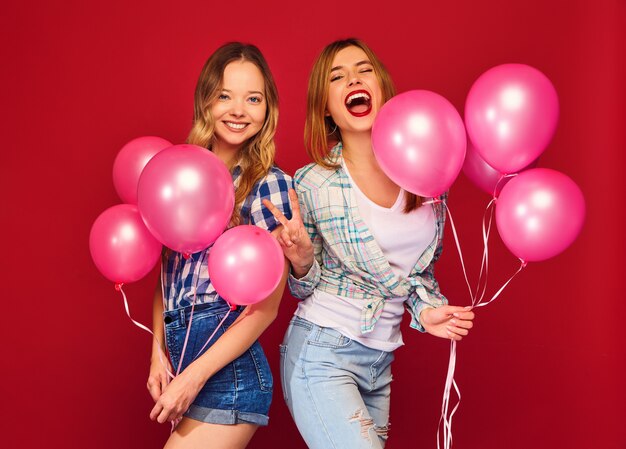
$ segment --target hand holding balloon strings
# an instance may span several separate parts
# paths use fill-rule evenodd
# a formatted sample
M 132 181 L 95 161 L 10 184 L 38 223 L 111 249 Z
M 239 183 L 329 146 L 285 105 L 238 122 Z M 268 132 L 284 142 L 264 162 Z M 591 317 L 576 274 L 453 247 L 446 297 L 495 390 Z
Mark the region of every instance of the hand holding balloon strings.
M 457 341 L 468 335 L 469 331 L 473 326 L 473 320 L 475 316 L 471 306 L 463 307 L 446 305 L 436 308 L 427 308 L 422 311 L 420 315 L 420 321 L 428 333 L 437 337 L 446 338 Z
M 151 361 L 149 375 L 147 383 L 147 388 L 154 402 L 156 403 L 161 395 L 165 390 L 170 381 L 174 376 L 171 374 L 173 369 L 168 359 L 163 360 L 160 351 L 158 358 L 153 358 Z
M 282 230 L 277 239 L 280 244 L 285 256 L 291 261 L 292 268 L 296 277 L 301 277 L 307 273 L 312 265 L 314 260 L 313 245 L 303 222 L 297 195 L 294 189 L 289 189 L 289 198 L 292 211 L 292 217 L 289 221 L 285 216 L 275 205 L 268 200 L 263 200 L 263 204 L 283 226 Z
M 206 381 L 200 372 L 191 365 L 173 379 L 158 398 L 150 414 L 150 418 L 160 423 L 179 420 L 182 416 L 189 408 L 191 404 L 196 397 Z

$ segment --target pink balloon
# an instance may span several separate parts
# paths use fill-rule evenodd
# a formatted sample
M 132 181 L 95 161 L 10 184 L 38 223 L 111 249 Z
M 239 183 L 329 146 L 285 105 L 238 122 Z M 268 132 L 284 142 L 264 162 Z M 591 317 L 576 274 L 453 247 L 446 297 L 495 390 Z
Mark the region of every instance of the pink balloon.
M 433 92 L 422 90 L 416 90 L 403 93 L 394 97 L 383 106 L 376 117 L 372 131 L 372 143 L 375 155 L 384 172 L 397 184 L 406 190 L 423 197 L 435 197 L 447 191 L 458 175 L 462 167 L 466 149 L 466 133 L 460 116 L 452 104 L 443 97 Z
M 111 207 L 103 212 L 95 221 L 91 229 L 89 240 L 89 245 L 92 258 L 96 266 L 105 277 L 116 283 L 127 283 L 137 281 L 150 272 L 158 260 L 161 253 L 162 246 L 151 234 L 145 226 L 136 205 L 122 204 Z
M 172 143 L 159 137 L 151 136 L 135 138 L 122 147 L 117 156 L 114 162 L 113 169 L 113 183 L 118 194 L 124 203 L 133 204 L 137 204 L 137 188 L 140 175 L 142 171 L 150 159 L 159 152 L 164 149 L 172 146 Z
M 492 68 L 480 76 L 470 89 L 465 106 L 465 122 L 470 139 L 482 157 L 489 165 L 503 173 L 515 173 L 527 166 L 543 152 L 553 137 L 558 120 L 559 108 L 557 93 L 549 79 L 537 69 L 524 64 L 506 64 Z
M 495 197 L 499 195 L 503 187 L 509 182 L 511 178 L 502 178 L 503 174 L 489 165 L 480 155 L 471 143 L 472 142 L 468 142 L 466 156 L 462 170 L 465 175 L 478 187 L 485 192 L 493 196 L 495 190 Z M 524 168 L 524 170 L 535 167 L 538 161 L 533 161 L 530 165 Z
M 580 188 L 567 176 L 557 171 L 544 168 L 536 168 L 524 172 L 515 177 L 503 188 L 496 204 L 496 222 L 499 233 L 507 248 L 515 255 L 524 261 L 540 261 L 553 257 L 566 249 L 576 238 L 580 232 L 585 218 L 585 201 Z
M 192 145 L 183 144 L 173 146 L 161 151 L 148 162 L 140 177 L 138 187 L 138 207 L 145 224 L 155 237 L 166 246 L 176 251 L 189 254 L 197 252 L 210 246 L 224 230 L 229 222 L 234 208 L 234 189 L 231 175 L 220 159 L 207 149 Z
M 217 293 L 231 304 L 246 305 L 257 303 L 267 298 L 276 288 L 281 280 L 284 268 L 284 257 L 280 246 L 274 237 L 264 229 L 250 225 L 242 225 L 230 229 L 221 235 L 210 250 L 208 266 L 211 281 Z

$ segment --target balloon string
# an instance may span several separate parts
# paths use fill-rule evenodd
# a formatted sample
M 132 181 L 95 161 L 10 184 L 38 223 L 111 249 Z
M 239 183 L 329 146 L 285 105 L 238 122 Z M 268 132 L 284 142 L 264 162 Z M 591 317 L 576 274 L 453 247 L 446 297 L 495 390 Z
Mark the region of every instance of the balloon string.
M 166 310 L 166 306 L 168 301 L 166 301 L 165 292 L 165 282 L 163 264 L 163 259 L 160 266 L 160 279 L 162 299 L 163 310 Z M 179 421 L 173 420 L 171 423 L 170 435 L 173 433 Z M 166 370 L 169 376 L 167 380 L 169 385 L 170 378 L 173 379 L 174 375 L 170 373 L 166 366 Z M 165 364 L 161 357 L 161 355 L 159 352 L 159 356 L 161 363 L 165 365 Z M 159 346 L 160 352 L 161 350 Z
M 442 408 L 437 433 L 437 448 L 441 449 L 441 444 L 440 431 L 443 423 L 443 429 L 442 433 L 444 449 L 450 449 L 452 445 L 452 425 L 453 417 L 460 405 L 461 399 L 460 390 L 454 379 L 454 374 L 456 366 L 456 341 L 451 340 L 449 361 L 442 402 Z M 478 296 L 483 297 L 486 290 L 488 278 L 488 241 L 491 229 L 493 214 L 493 206 L 495 203 L 495 196 L 487 206 L 484 213 L 483 218 L 482 232 L 484 245 L 480 271 L 475 293 L 470 290 L 470 295 L 473 307 L 475 305 Z M 466 281 L 469 284 L 457 235 L 451 215 L 448 209 L 451 219 L 451 223 L 455 240 L 463 268 Z M 459 399 L 450 413 L 450 396 L 453 387 Z M 489 221 L 486 220 L 489 213 Z
M 442 410 L 437 433 L 437 447 L 440 449 L 440 429 L 443 422 L 443 445 L 444 449 L 449 449 L 452 444 L 452 423 L 453 417 L 460 405 L 461 399 L 460 390 L 454 379 L 454 374 L 456 366 L 456 341 L 452 340 L 451 343 L 449 361 L 442 403 Z M 484 295 L 487 287 L 489 259 L 488 254 L 488 241 L 491 230 L 493 216 L 493 212 L 496 199 L 494 197 L 487 206 L 483 218 L 482 232 L 483 238 L 483 252 L 480 271 L 475 293 L 471 289 L 458 237 L 450 210 L 446 206 L 450 220 L 465 279 L 469 289 L 472 306 L 474 306 L 479 295 L 481 299 Z M 453 386 L 457 396 L 458 400 L 451 412 L 449 412 L 450 402 L 450 396 Z M 487 220 L 488 213 L 490 218 Z
M 452 230 L 455 241 L 455 244 L 457 248 L 463 271 L 464 276 L 469 293 L 473 302 L 472 291 L 471 286 L 469 281 L 461 248 L 460 243 L 454 222 L 453 217 L 449 208 L 446 203 L 443 203 L 447 211 L 449 217 Z
M 422 204 L 434 204 L 441 203 L 446 209 L 449 218 L 455 241 L 456 246 L 458 251 L 463 272 L 467 287 L 471 298 L 473 299 L 473 294 L 472 290 L 467 274 L 461 248 L 456 229 L 451 212 L 446 203 L 438 199 L 434 199 Z
M 518 173 L 512 173 L 510 174 L 502 174 L 496 183 L 496 184 L 492 193 L 492 196 L 494 200 L 497 198 L 498 194 L 498 187 L 500 184 L 504 179 L 514 177 L 518 175 Z
M 164 359 L 165 354 L 162 349 L 161 343 L 154 333 L 149 328 L 133 319 L 130 313 L 128 301 L 124 291 L 122 287 L 124 285 L 120 283 L 115 285 L 116 290 L 120 292 L 123 298 L 126 313 L 129 318 L 133 324 L 151 334 L 157 343 L 159 351 L 158 353 L 160 362 L 166 371 L 169 377 L 173 379 L 174 375 L 170 371 L 167 366 Z
M 197 289 L 202 263 L 204 261 L 205 253 L 201 259 L 198 264 L 198 271 L 196 274 L 196 281 L 195 279 L 193 298 L 191 307 L 190 316 L 180 357 L 179 362 L 176 373 L 177 377 L 180 373 L 186 350 L 188 343 L 190 332 L 193 320 L 194 312 L 197 296 Z M 171 428 L 170 433 L 173 433 L 175 429 L 182 419 L 182 418 L 175 420 L 171 421 Z M 185 260 L 189 260 L 190 255 L 184 252 L 183 256 Z
M 446 208 L 449 218 L 461 264 L 473 307 L 480 307 L 488 304 L 497 298 L 518 273 L 528 264 L 520 259 L 521 263 L 520 267 L 488 302 L 482 303 L 487 287 L 488 271 L 488 241 L 492 226 L 494 206 L 497 200 L 494 191 L 494 197 L 488 205 L 483 216 L 483 227 L 482 231 L 484 247 L 476 293 L 473 292 L 469 281 L 458 236 L 451 212 L 447 205 L 437 198 L 423 204 L 434 204 L 439 202 L 443 203 Z M 440 449 L 440 429 L 443 422 L 443 449 L 450 449 L 452 444 L 452 419 L 460 405 L 461 397 L 460 391 L 454 379 L 454 374 L 456 366 L 456 341 L 451 340 L 449 361 L 442 403 L 442 410 L 437 433 L 437 448 Z M 450 395 L 453 387 L 458 398 L 457 402 L 450 413 Z M 516 176 L 516 174 L 502 176 L 499 182 L 506 177 Z M 490 217 L 487 223 L 487 213 Z
M 165 286 L 164 272 L 163 265 L 163 261 L 161 262 L 160 271 L 161 288 L 162 298 L 163 310 L 167 310 L 166 306 L 168 301 L 166 303 L 165 290 L 164 284 Z
M 442 404 L 442 409 L 437 432 L 437 447 L 440 449 L 440 429 L 443 422 L 443 443 L 444 449 L 450 449 L 452 442 L 452 419 L 460 404 L 461 398 L 460 391 L 454 379 L 454 375 L 456 364 L 456 341 L 452 340 L 451 342 L 448 368 L 444 390 Z M 429 204 L 442 203 L 446 209 L 450 222 L 466 283 L 472 304 L 474 304 L 474 294 L 470 284 L 458 235 L 451 212 L 447 205 L 438 199 L 434 199 L 424 204 Z M 449 412 L 450 404 L 450 396 L 453 387 L 457 395 L 457 401 L 451 412 Z
M 483 254 L 476 292 L 472 300 L 472 304 L 474 307 L 487 305 L 498 297 L 504 289 L 521 270 L 526 267 L 527 263 L 520 258 L 521 265 L 519 269 L 513 274 L 488 302 L 483 301 L 487 288 L 489 256 L 488 243 L 492 227 L 495 208 L 497 201 L 494 191 L 494 196 L 487 206 L 483 218 L 482 232 L 483 238 Z M 504 179 L 517 176 L 517 172 L 512 174 L 503 174 L 498 183 Z M 487 221 L 487 214 L 489 217 Z M 483 280 L 484 273 L 484 282 Z M 481 288 L 482 281 L 482 290 Z
M 472 305 L 481 301 L 485 294 L 488 283 L 489 259 L 488 242 L 491 231 L 493 219 L 494 207 L 496 202 L 496 198 L 493 198 L 486 207 L 483 217 L 482 229 L 483 243 L 483 252 L 479 276 L 476 291 L 472 300 Z M 487 215 L 489 214 L 488 225 L 487 222 Z M 481 282 L 482 284 L 482 291 L 481 288 Z
M 446 379 L 442 404 L 442 410 L 437 433 L 437 448 L 440 449 L 440 428 L 443 421 L 443 445 L 444 449 L 450 449 L 452 442 L 452 419 L 460 404 L 461 397 L 459 389 L 454 379 L 454 374 L 456 363 L 456 340 L 451 340 L 449 364 Z M 458 401 L 448 416 L 450 394 L 453 386 L 458 397 Z
M 205 343 L 195 356 L 193 360 L 194 360 L 199 356 L 209 343 L 212 339 L 219 328 L 221 328 L 223 324 L 229 315 L 232 309 L 230 306 L 229 309 L 226 314 L 215 329 L 214 330 Z
M 191 328 L 191 323 L 192 325 L 194 311 L 196 298 L 196 293 L 194 288 L 194 295 L 192 303 L 189 322 L 188 323 L 184 341 L 180 357 L 178 367 L 177 365 L 176 375 L 179 375 L 181 369 L 184 356 L 188 342 L 189 337 Z
M 489 301 L 485 302 L 479 302 L 474 306 L 477 307 L 482 307 L 487 305 L 496 299 L 508 285 L 515 277 L 518 274 L 527 266 L 527 262 L 521 259 L 519 259 L 521 263 L 520 262 L 520 267 L 518 269 L 504 284 L 494 295 Z
M 190 334 L 191 327 L 193 320 L 194 312 L 197 296 L 197 288 L 201 269 L 206 253 L 203 253 L 202 257 L 198 263 L 198 269 L 196 275 L 192 304 L 191 308 L 189 321 L 187 327 L 185 338 L 183 345 L 176 374 L 177 375 L 180 373 Z M 188 259 L 189 255 L 185 258 Z

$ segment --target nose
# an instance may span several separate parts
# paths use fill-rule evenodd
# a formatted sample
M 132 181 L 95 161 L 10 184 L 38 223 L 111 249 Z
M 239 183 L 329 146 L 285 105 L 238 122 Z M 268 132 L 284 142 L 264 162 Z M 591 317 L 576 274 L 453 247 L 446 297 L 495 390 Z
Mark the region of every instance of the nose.
M 236 100 L 231 103 L 231 107 L 230 114 L 235 117 L 240 117 L 244 115 L 245 115 L 244 108 L 244 102 L 241 100 Z
M 359 77 L 358 72 L 355 72 L 351 74 L 348 80 L 348 86 L 360 85 L 361 83 L 361 81 Z

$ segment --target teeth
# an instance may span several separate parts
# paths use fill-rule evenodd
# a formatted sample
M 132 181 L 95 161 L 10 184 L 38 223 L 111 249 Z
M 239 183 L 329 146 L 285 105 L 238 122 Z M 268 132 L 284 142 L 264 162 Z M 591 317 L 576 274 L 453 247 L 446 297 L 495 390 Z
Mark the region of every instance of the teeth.
M 356 93 L 350 96 L 349 96 L 346 102 L 347 106 L 348 105 L 355 99 L 360 98 L 365 98 L 366 100 L 370 100 L 370 96 L 368 94 L 364 93 Z
M 238 124 L 240 123 L 224 122 L 225 125 L 233 129 L 235 129 L 239 130 L 245 128 L 246 124 L 244 123 Z

